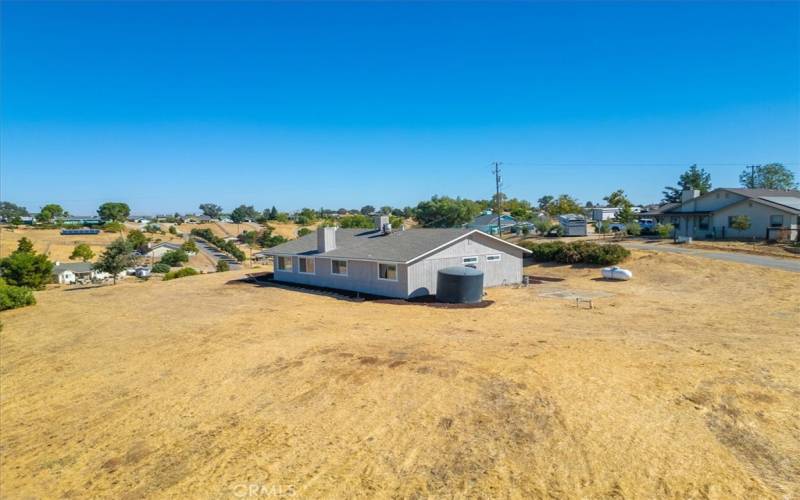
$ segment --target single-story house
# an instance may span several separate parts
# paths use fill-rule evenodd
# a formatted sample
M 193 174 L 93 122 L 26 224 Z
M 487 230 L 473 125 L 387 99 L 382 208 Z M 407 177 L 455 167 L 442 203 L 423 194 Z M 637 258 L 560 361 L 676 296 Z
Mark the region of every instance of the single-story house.
M 138 252 L 140 255 L 147 258 L 160 259 L 165 254 L 170 251 L 177 250 L 181 248 L 180 244 L 168 242 L 162 242 L 155 244 L 151 245 L 147 250 Z M 191 256 L 195 254 L 192 252 L 187 252 Z
M 79 282 L 83 282 L 87 283 L 96 281 L 100 281 L 113 278 L 111 274 L 93 269 L 93 264 L 89 262 L 66 263 L 56 262 L 52 272 L 54 282 L 61 284 L 74 284 Z M 118 280 L 127 274 L 123 271 L 117 276 Z
M 530 251 L 476 229 L 415 229 L 394 231 L 381 229 L 346 229 L 334 227 L 320 227 L 316 232 L 265 250 L 265 254 L 274 257 L 274 279 L 279 281 L 353 291 L 387 297 L 406 298 L 436 294 L 438 270 L 454 266 L 470 266 L 484 272 L 484 287 L 489 287 L 522 282 L 522 257 Z
M 60 221 L 63 225 L 70 226 L 92 226 L 101 225 L 105 222 L 98 217 L 94 216 L 70 216 L 62 219 Z
M 519 222 L 510 215 L 504 214 L 499 216 L 495 214 L 490 211 L 485 211 L 463 227 L 470 229 L 476 229 L 488 234 L 498 234 L 498 217 L 499 217 L 500 227 L 501 233 L 510 233 L 525 227 L 532 229 L 534 225 L 529 222 Z
M 676 229 L 677 236 L 701 239 L 746 238 L 797 240 L 800 226 L 800 191 L 788 190 L 731 188 L 718 188 L 702 195 L 698 190 L 685 190 L 679 203 L 666 204 L 655 210 L 642 214 L 654 218 L 660 223 L 672 224 Z M 737 216 L 747 216 L 752 224 L 748 230 L 738 230 L 733 228 L 732 223 Z

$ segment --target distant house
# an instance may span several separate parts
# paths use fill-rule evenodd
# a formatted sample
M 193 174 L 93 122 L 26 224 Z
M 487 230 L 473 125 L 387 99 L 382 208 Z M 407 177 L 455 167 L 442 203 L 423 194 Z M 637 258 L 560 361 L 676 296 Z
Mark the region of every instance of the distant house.
M 780 239 L 797 240 L 800 223 L 800 191 L 791 190 L 750 189 L 740 188 L 719 188 L 702 195 L 698 190 L 683 190 L 681 202 L 664 205 L 657 209 L 645 212 L 641 215 L 654 218 L 659 222 L 672 224 L 676 229 L 676 235 L 698 239 L 725 238 L 739 238 Z M 741 231 L 732 228 L 732 223 L 737 216 L 747 216 L 752 224 L 749 229 Z
M 498 235 L 498 217 L 500 226 L 500 233 L 510 233 L 527 226 L 530 230 L 533 226 L 530 222 L 519 222 L 511 216 L 507 214 L 499 216 L 490 211 L 486 211 L 464 226 L 466 229 L 476 229 L 488 234 Z
M 353 291 L 388 297 L 406 298 L 436 294 L 438 269 L 455 266 L 470 266 L 484 272 L 484 286 L 489 287 L 521 282 L 522 278 L 522 257 L 529 251 L 476 229 L 413 229 L 390 232 L 380 229 L 342 229 L 334 227 L 319 227 L 316 232 L 265 250 L 264 254 L 273 257 L 275 264 L 274 278 L 280 281 Z M 377 227 L 385 228 L 383 221 Z
M 180 249 L 181 245 L 176 243 L 166 242 L 163 242 L 154 244 L 145 250 L 138 252 L 140 256 L 155 260 L 160 258 L 168 252 Z M 192 252 L 187 252 L 191 256 L 195 254 Z
M 93 269 L 93 264 L 89 262 L 66 263 L 56 262 L 52 272 L 54 283 L 65 284 L 87 283 L 109 279 L 113 277 L 111 274 Z M 123 271 L 117 277 L 118 279 L 123 277 L 127 274 Z
M 591 220 L 597 222 L 601 222 L 615 219 L 621 208 L 617 207 L 594 207 L 587 209 L 589 213 Z

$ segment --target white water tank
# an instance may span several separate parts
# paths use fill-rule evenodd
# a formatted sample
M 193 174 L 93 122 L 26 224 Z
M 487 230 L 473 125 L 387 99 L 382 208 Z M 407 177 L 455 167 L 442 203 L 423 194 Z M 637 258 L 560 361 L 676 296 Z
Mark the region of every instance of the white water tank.
M 607 279 L 620 280 L 626 281 L 631 279 L 633 275 L 631 271 L 615 266 L 613 267 L 602 268 L 602 276 Z

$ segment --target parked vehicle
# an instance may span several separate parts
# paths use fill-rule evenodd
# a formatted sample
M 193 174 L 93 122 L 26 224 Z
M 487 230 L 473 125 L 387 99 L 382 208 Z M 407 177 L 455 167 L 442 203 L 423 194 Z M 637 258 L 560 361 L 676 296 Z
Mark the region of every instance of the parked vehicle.
M 646 232 L 651 232 L 655 230 L 656 226 L 656 221 L 651 218 L 643 218 L 638 221 L 642 230 Z
M 609 224 L 609 228 L 611 232 L 625 232 L 626 230 L 626 224 L 617 222 Z

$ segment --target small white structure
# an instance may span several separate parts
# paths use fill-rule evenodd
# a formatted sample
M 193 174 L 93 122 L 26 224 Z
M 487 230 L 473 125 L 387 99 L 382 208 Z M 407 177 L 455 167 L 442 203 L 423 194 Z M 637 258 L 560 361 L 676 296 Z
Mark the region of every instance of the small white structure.
M 67 285 L 79 283 L 87 284 L 93 282 L 108 280 L 113 278 L 113 274 L 93 269 L 93 264 L 89 262 L 67 263 L 56 262 L 52 273 L 54 282 Z M 120 279 L 126 276 L 126 272 L 122 271 L 116 278 Z
M 592 207 L 590 216 L 592 220 L 598 222 L 602 222 L 608 220 L 613 220 L 617 215 L 621 209 L 618 207 Z
M 607 279 L 627 281 L 633 277 L 632 271 L 615 266 L 613 267 L 607 267 L 602 269 L 602 276 Z
M 145 251 L 140 253 L 143 257 L 155 259 L 160 259 L 165 254 L 170 251 L 177 250 L 181 248 L 181 244 L 167 242 L 163 242 L 151 246 Z M 193 252 L 187 252 L 188 256 L 192 256 L 196 254 Z

